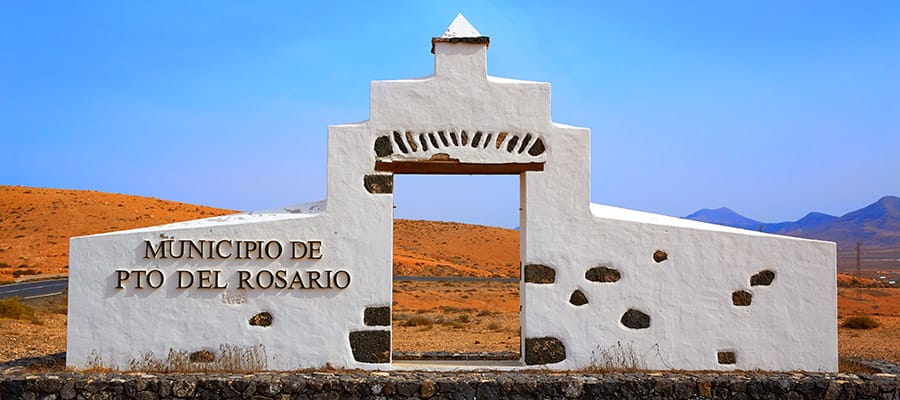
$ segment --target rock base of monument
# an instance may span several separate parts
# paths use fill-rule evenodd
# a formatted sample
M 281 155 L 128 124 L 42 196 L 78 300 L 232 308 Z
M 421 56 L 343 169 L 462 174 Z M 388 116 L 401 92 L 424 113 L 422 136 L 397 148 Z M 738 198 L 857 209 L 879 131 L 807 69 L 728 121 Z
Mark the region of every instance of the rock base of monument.
M 856 399 L 900 399 L 900 376 L 889 374 L 859 375 L 799 373 L 764 374 L 760 373 L 621 373 L 587 374 L 572 372 L 520 372 L 514 373 L 492 372 L 445 373 L 425 372 L 304 372 L 287 373 L 235 374 L 198 375 L 194 374 L 95 374 L 65 373 L 37 376 L 0 376 L 0 399 L 29 399 L 52 398 L 67 400 L 79 398 L 136 398 L 145 399 L 168 398 L 215 398 L 219 399 L 278 398 L 304 399 L 401 398 L 461 399 L 604 398 L 636 399 L 651 398 L 686 399 L 700 398 L 717 399 L 721 398 Z

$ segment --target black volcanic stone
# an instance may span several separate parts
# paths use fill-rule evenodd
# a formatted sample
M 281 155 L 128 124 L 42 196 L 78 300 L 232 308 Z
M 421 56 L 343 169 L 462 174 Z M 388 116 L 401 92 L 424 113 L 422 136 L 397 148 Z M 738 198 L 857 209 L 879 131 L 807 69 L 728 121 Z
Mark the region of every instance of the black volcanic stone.
M 584 305 L 588 303 L 588 301 L 584 293 L 579 290 L 575 290 L 571 295 L 569 301 L 572 304 L 576 306 L 580 306 Z
M 565 360 L 566 356 L 565 346 L 559 339 L 552 337 L 543 337 L 539 338 L 525 338 L 525 361 L 526 365 L 532 365 L 556 363 Z
M 384 157 L 393 154 L 393 150 L 391 141 L 388 136 L 381 136 L 376 139 L 374 146 L 374 150 L 377 157 Z
M 367 326 L 391 326 L 391 308 L 387 306 L 383 306 L 381 307 L 367 307 L 364 311 L 364 324 Z
M 366 175 L 364 178 L 364 186 L 369 193 L 376 194 L 389 194 L 393 192 L 393 175 L 377 174 L 379 175 Z
M 647 329 L 650 325 L 650 316 L 640 311 L 634 309 L 630 309 L 625 313 L 624 313 L 620 321 L 625 326 L 632 329 Z
M 606 267 L 607 266 L 599 266 L 591 268 L 585 272 L 585 279 L 594 282 L 609 283 L 618 282 L 621 278 L 621 274 L 618 270 Z
M 543 142 L 541 138 L 537 138 L 534 144 L 528 151 L 528 154 L 535 157 L 540 155 L 544 153 L 545 149 L 544 143 Z
M 741 290 L 740 291 L 736 291 L 732 293 L 732 301 L 735 306 L 747 306 L 751 305 L 752 299 L 752 295 L 749 291 Z
M 525 282 L 529 283 L 544 284 L 551 284 L 555 282 L 555 270 L 552 268 L 544 265 L 536 264 L 529 264 L 524 267 Z
M 386 330 L 373 330 L 369 331 L 358 331 L 350 332 L 349 337 L 352 353 L 356 361 L 367 363 L 386 363 L 390 362 L 391 341 L 391 332 Z
M 764 270 L 750 277 L 750 286 L 767 286 L 771 284 L 775 278 L 775 272 L 770 270 Z

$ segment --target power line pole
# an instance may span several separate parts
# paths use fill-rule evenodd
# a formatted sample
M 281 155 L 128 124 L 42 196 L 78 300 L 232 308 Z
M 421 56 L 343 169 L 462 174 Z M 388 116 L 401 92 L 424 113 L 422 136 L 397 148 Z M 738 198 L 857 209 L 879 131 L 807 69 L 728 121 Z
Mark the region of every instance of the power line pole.
M 861 274 L 861 243 L 856 241 L 856 271 L 858 284 L 857 291 L 857 298 L 861 300 L 861 289 L 862 285 Z

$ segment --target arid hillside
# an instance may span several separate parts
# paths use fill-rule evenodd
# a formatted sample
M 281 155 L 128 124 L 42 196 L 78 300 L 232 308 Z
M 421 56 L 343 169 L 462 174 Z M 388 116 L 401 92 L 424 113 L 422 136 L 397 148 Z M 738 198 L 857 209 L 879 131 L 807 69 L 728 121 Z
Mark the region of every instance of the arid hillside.
M 413 220 L 394 220 L 394 273 L 398 275 L 459 276 L 493 277 L 516 278 L 519 274 L 519 231 L 495 227 L 448 222 Z
M 0 186 L 0 284 L 35 275 L 52 274 L 66 274 L 68 265 L 68 240 L 72 237 L 143 227 L 234 213 L 235 211 L 219 209 L 145 197 L 90 191 L 37 188 L 18 186 Z
M 144 197 L 91 191 L 50 189 L 15 186 L 0 186 L 0 283 L 8 283 L 20 279 L 49 274 L 66 274 L 68 262 L 68 240 L 72 237 L 157 225 L 234 213 L 233 211 Z M 490 277 L 518 277 L 518 231 L 493 227 L 446 222 L 397 220 L 394 225 L 395 249 L 394 273 L 400 275 L 465 276 Z

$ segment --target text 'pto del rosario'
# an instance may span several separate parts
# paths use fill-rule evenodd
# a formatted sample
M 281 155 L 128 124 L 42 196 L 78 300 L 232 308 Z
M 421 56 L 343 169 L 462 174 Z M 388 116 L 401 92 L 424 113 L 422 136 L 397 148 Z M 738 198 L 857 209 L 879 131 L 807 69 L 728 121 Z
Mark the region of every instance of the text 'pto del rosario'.
M 247 269 L 234 269 L 230 279 L 224 276 L 224 269 L 189 269 L 181 268 L 166 272 L 158 267 L 150 269 L 115 269 L 116 289 L 158 289 L 171 282 L 179 289 L 197 288 L 202 289 L 226 289 L 230 287 L 240 289 L 345 289 L 350 285 L 351 275 L 345 270 L 321 270 L 296 268 L 290 269 L 271 269 L 267 268 Z M 318 260 L 323 258 L 322 242 L 314 240 L 305 241 L 249 240 L 216 239 L 212 240 L 185 240 L 165 239 L 154 244 L 151 240 L 143 240 L 142 258 L 151 260 L 232 260 L 243 265 L 247 263 L 277 260 Z

